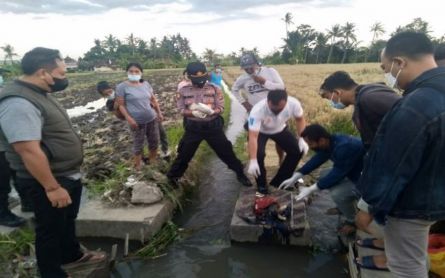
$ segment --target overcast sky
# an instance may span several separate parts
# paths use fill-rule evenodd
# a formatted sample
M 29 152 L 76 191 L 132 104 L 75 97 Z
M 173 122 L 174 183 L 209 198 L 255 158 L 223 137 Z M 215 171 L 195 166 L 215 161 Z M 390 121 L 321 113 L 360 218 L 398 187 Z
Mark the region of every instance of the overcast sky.
M 365 45 L 371 40 L 370 26 L 377 21 L 382 22 L 387 32 L 385 39 L 397 26 L 406 24 L 416 17 L 420 17 L 429 22 L 434 36 L 441 36 L 445 34 L 445 27 L 443 13 L 444 8 L 441 0 L 404 1 L 400 0 L 299 0 L 295 1 L 281 0 L 270 1 L 262 0 L 222 1 L 200 0 L 180 0 L 174 1 L 158 0 L 0 0 L 0 47 L 10 43 L 20 56 L 37 45 L 60 49 L 62 54 L 77 58 L 90 49 L 95 38 L 102 39 L 110 33 L 122 40 L 132 33 L 137 37 L 147 40 L 153 37 L 161 38 L 165 35 L 181 34 L 190 39 L 192 49 L 200 56 L 206 47 L 215 50 L 219 53 L 227 53 L 238 50 L 242 47 L 249 48 L 258 47 L 263 56 L 282 46 L 285 35 L 285 25 L 282 19 L 285 13 L 291 12 L 294 17 L 291 29 L 300 24 L 309 24 L 319 31 L 324 31 L 336 23 L 343 24 L 347 21 L 355 23 L 357 27 L 357 37 Z

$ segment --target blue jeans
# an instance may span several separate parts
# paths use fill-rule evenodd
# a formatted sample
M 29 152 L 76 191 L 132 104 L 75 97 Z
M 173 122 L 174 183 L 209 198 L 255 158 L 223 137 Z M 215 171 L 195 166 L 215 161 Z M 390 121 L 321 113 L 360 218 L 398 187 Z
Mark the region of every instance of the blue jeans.
M 80 245 L 75 234 L 75 222 L 79 210 L 82 188 L 81 180 L 73 180 L 66 178 L 60 177 L 56 179 L 68 192 L 72 200 L 72 204 L 64 208 L 54 208 L 47 197 L 44 189 L 38 181 L 34 179 L 29 179 L 17 178 L 17 183 L 30 189 L 30 196 L 34 205 L 36 238 L 35 242 L 37 263 L 42 278 L 54 278 L 67 277 L 67 274 L 62 270 L 61 265 L 73 262 L 77 260 L 83 255 L 80 248 Z

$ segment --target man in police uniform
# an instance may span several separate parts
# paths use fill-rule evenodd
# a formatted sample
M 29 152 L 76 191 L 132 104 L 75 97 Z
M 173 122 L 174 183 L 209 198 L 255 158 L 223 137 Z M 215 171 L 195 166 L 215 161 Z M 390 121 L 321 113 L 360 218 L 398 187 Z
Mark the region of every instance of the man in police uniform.
M 184 117 L 184 124 L 185 132 L 179 143 L 177 157 L 173 163 L 167 175 L 171 184 L 177 186 L 177 181 L 185 172 L 191 159 L 202 141 L 205 140 L 223 162 L 232 170 L 237 174 L 237 180 L 245 186 L 251 186 L 251 183 L 245 175 L 243 171 L 243 166 L 239 159 L 234 154 L 231 143 L 226 137 L 223 130 L 224 124 L 223 118 L 219 115 L 223 113 L 224 107 L 224 97 L 219 87 L 211 85 L 208 81 L 208 75 L 207 70 L 204 64 L 200 62 L 193 62 L 188 64 L 186 70 L 188 78 L 191 80 L 191 84 L 183 86 L 178 92 L 177 99 L 177 105 L 181 113 Z

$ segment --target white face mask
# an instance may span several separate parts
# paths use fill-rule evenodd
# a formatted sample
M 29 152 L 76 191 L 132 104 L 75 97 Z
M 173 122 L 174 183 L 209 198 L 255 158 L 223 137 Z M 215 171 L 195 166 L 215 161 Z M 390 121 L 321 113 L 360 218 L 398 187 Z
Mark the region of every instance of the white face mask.
M 139 81 L 141 79 L 141 75 L 138 75 L 128 74 L 128 80 L 131 81 Z
M 394 62 L 395 61 L 393 61 L 389 72 L 384 74 L 387 85 L 391 88 L 396 88 L 397 84 L 397 80 L 401 71 L 401 68 L 398 72 L 395 78 L 391 73 L 393 68 Z
M 107 95 L 107 99 L 109 99 L 110 100 L 115 98 L 115 91 L 113 90 L 111 94 L 108 96 Z

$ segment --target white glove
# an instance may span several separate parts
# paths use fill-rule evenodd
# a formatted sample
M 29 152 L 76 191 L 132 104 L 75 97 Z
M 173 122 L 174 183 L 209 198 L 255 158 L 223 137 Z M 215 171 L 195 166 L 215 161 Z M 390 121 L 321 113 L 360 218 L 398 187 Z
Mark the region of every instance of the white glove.
M 248 170 L 247 169 L 248 174 L 249 174 L 255 177 L 255 178 L 259 176 L 260 174 L 260 170 L 258 162 L 256 159 L 251 159 L 249 163 Z
M 207 117 L 207 114 L 204 113 L 198 110 L 192 110 L 192 114 L 194 117 L 203 119 Z
M 299 179 L 303 177 L 303 176 L 304 175 L 299 172 L 295 172 L 291 178 L 287 179 L 280 184 L 278 188 L 279 189 L 287 189 L 293 186 Z
M 303 154 L 304 155 L 306 155 L 307 154 L 309 150 L 309 146 L 308 145 L 302 137 L 300 137 L 298 141 L 298 145 L 300 150 Z
M 304 186 L 299 187 L 300 191 L 300 193 L 295 197 L 296 201 L 299 201 L 305 198 L 310 195 L 314 192 L 319 190 L 317 183 L 314 184 L 308 187 L 302 187 Z
M 202 112 L 208 115 L 212 115 L 216 112 L 208 106 L 202 103 L 198 103 L 197 106 L 197 110 Z

